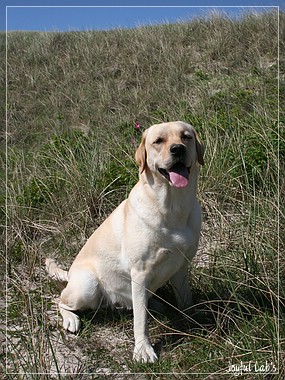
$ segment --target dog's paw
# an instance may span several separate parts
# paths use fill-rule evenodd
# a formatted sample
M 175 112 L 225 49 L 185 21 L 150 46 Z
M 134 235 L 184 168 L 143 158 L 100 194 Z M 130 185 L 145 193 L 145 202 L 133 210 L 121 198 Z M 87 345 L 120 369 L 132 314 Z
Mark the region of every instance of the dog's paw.
M 77 333 L 79 331 L 80 327 L 80 319 L 76 314 L 72 312 L 61 308 L 60 311 L 63 318 L 63 328 L 73 333 Z
M 144 342 L 136 344 L 134 350 L 133 359 L 138 362 L 147 363 L 153 363 L 157 361 L 159 359 L 158 358 L 153 348 L 149 342 L 145 342 L 144 340 Z

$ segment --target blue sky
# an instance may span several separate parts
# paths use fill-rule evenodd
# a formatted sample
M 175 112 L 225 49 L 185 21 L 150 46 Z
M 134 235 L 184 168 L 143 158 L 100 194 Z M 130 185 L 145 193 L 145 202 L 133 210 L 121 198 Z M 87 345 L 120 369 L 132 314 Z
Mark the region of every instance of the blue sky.
M 172 22 L 190 19 L 196 16 L 204 16 L 215 9 L 233 16 L 237 16 L 242 13 L 250 11 L 261 12 L 272 9 L 274 9 L 269 7 L 280 6 L 280 9 L 284 10 L 285 0 L 258 1 L 254 0 L 238 0 L 234 2 L 236 6 L 231 6 L 231 1 L 219 0 L 215 1 L 165 0 L 158 0 L 154 1 L 148 0 L 116 0 L 92 0 L 87 0 L 83 1 L 75 0 L 5 0 L 0 3 L 1 20 L 0 18 L 0 30 L 18 30 L 57 31 L 82 30 L 91 29 L 105 30 L 120 27 L 134 27 L 147 24 L 155 24 L 165 22 Z

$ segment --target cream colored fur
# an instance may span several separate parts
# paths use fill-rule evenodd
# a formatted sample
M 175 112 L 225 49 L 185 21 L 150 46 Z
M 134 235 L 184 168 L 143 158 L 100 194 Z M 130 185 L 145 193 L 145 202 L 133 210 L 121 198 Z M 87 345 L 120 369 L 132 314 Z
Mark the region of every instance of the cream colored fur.
M 52 259 L 46 259 L 47 272 L 56 279 L 68 280 L 66 288 L 62 291 L 59 304 L 59 309 L 63 318 L 63 327 L 76 334 L 80 327 L 80 321 L 75 312 L 84 309 L 95 309 L 99 307 L 103 298 L 112 304 L 119 304 L 127 308 L 133 308 L 135 345 L 133 356 L 135 360 L 145 362 L 156 362 L 157 356 L 148 337 L 147 308 L 148 300 L 154 292 L 168 281 L 172 284 L 177 300 L 178 307 L 183 311 L 192 305 L 192 295 L 188 280 L 188 265 L 196 252 L 199 240 L 201 217 L 200 207 L 196 197 L 199 164 L 203 164 L 203 147 L 193 127 L 183 122 L 172 122 L 154 125 L 144 132 L 141 143 L 136 153 L 136 159 L 140 168 L 139 180 L 130 193 L 128 199 L 122 202 L 92 235 L 77 256 L 67 273 L 58 267 Z M 166 174 L 177 161 L 189 169 L 188 183 L 182 187 L 175 187 Z M 182 151 L 178 158 L 177 148 Z M 176 178 L 181 181 L 182 177 L 176 174 Z

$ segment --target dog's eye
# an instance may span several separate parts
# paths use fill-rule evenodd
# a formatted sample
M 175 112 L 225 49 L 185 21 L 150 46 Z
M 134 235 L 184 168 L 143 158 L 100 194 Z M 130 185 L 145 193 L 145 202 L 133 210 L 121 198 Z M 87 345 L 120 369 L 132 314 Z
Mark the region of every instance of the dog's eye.
M 154 141 L 154 144 L 160 145 L 159 144 L 163 143 L 163 138 L 160 137 L 158 138 Z
M 190 141 L 192 138 L 193 137 L 189 134 L 188 133 L 184 133 L 182 136 L 182 140 L 186 141 Z

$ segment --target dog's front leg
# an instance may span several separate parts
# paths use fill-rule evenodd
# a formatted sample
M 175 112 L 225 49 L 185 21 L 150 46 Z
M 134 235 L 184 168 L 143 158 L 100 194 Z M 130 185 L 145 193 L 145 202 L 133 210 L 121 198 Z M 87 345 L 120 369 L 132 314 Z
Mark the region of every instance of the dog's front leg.
M 176 297 L 178 308 L 183 311 L 187 313 L 191 313 L 189 308 L 193 305 L 192 294 L 191 288 L 189 283 L 188 270 L 188 266 L 186 261 L 184 264 L 178 272 L 176 272 L 170 280 L 170 282 L 173 288 Z
M 136 270 L 131 270 L 132 288 L 132 300 L 133 304 L 134 324 L 134 330 L 135 346 L 134 350 L 133 359 L 139 362 L 148 362 L 153 363 L 158 359 L 151 344 L 149 340 L 148 333 L 147 311 L 148 295 L 147 285 L 146 278 L 146 273 Z

